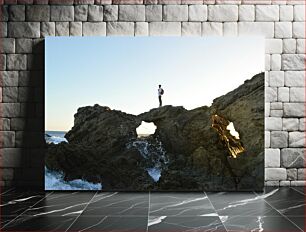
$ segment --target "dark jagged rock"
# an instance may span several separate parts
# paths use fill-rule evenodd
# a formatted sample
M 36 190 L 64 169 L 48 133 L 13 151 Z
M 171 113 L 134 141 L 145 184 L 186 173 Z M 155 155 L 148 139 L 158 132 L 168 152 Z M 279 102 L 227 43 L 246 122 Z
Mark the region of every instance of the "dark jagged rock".
M 221 116 L 233 122 L 237 131 L 239 131 L 240 136 L 246 150 L 247 155 L 256 156 L 262 152 L 263 152 L 264 142 L 264 136 L 263 138 L 264 130 L 264 72 L 256 75 L 250 80 L 245 81 L 245 83 L 236 89 L 227 94 L 216 99 L 214 101 L 211 108 L 212 113 L 216 113 Z
M 141 123 L 136 116 L 119 111 L 115 110 L 112 110 L 108 107 L 103 107 L 96 104 L 92 107 L 89 106 L 85 107 L 79 108 L 77 112 L 74 116 L 75 120 L 74 125 L 72 128 L 65 136 L 69 143 L 76 144 L 82 144 L 95 146 L 102 147 L 106 149 L 111 149 L 118 146 L 124 146 L 132 138 L 137 138 L 137 134 L 135 128 L 137 128 Z
M 74 115 L 75 120 L 73 128 L 64 136 L 69 143 L 61 143 L 57 145 L 49 145 L 47 154 L 46 163 L 47 168 L 51 170 L 62 171 L 66 180 L 83 179 L 95 183 L 102 182 L 103 189 L 122 190 L 146 190 L 154 183 L 149 175 L 143 171 L 143 162 L 139 153 L 136 149 L 127 149 L 126 146 L 129 141 L 137 138 L 136 129 L 141 123 L 136 116 L 128 114 L 105 107 L 97 105 L 91 107 L 85 107 L 79 108 L 77 113 Z
M 104 189 L 122 190 L 120 191 L 146 190 L 150 189 L 153 184 L 153 181 L 147 173 L 143 171 L 143 161 L 137 150 L 135 149 L 112 151 L 112 152 L 94 147 L 76 144 L 61 143 L 56 145 L 52 144 L 48 145 L 48 152 L 46 158 L 46 165 L 48 169 L 58 171 L 64 173 L 64 180 L 69 181 L 75 179 L 83 179 L 95 183 L 102 183 Z
M 92 182 L 102 182 L 103 189 L 110 190 L 252 190 L 261 190 L 263 186 L 264 124 L 264 74 L 260 73 L 234 90 L 214 100 L 211 107 L 204 106 L 191 110 L 187 110 L 182 107 L 166 106 L 154 109 L 136 116 L 97 105 L 90 107 L 81 107 L 75 115 L 74 126 L 65 136 L 69 143 L 62 143 L 58 145 L 49 145 L 46 164 L 50 169 L 64 172 L 67 179 L 82 178 Z M 147 163 L 136 148 L 126 145 L 137 139 L 136 128 L 140 125 L 141 121 L 152 122 L 156 125 L 157 129 L 153 137 L 161 141 L 167 153 L 169 161 L 167 168 L 163 169 L 161 179 L 155 184 L 145 170 Z M 235 159 L 221 138 L 221 132 L 212 127 L 212 115 L 219 115 L 226 122 L 232 122 L 241 137 L 239 141 L 227 132 L 226 138 L 230 138 L 233 142 L 243 146 L 243 151 Z

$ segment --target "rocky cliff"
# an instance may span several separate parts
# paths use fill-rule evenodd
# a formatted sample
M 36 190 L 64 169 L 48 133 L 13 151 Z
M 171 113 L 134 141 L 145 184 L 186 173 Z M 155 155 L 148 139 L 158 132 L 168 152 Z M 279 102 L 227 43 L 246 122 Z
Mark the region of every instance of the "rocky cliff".
M 260 73 L 229 93 L 214 100 L 211 107 L 204 106 L 191 110 L 187 110 L 182 107 L 168 106 L 154 109 L 139 115 L 133 115 L 97 105 L 80 108 L 75 115 L 74 126 L 65 136 L 69 143 L 54 144 L 48 145 L 46 164 L 49 169 L 63 172 L 67 180 L 82 178 L 92 182 L 102 182 L 103 190 L 243 190 L 261 190 L 263 186 L 264 150 L 264 74 Z M 155 151 L 154 158 L 144 157 L 142 149 L 148 149 L 148 146 L 134 146 L 130 144 L 146 144 L 137 138 L 136 128 L 140 125 L 142 121 L 154 123 L 157 127 L 155 134 L 150 137 L 144 142 L 154 144 L 160 142 L 167 158 L 167 162 L 156 159 L 159 153 Z M 146 170 L 153 165 L 160 168 L 161 176 L 157 182 L 153 181 Z M 231 134 L 227 127 L 231 121 L 239 135 L 239 139 Z

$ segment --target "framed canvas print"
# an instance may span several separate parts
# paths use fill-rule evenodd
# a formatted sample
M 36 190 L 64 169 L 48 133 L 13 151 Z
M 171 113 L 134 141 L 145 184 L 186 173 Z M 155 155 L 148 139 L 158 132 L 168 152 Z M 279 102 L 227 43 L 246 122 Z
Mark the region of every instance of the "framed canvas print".
M 265 83 L 264 72 L 264 39 L 260 37 L 138 37 L 47 37 L 45 44 L 46 79 L 45 114 L 45 138 L 47 148 L 45 162 L 45 190 L 154 191 L 239 191 L 262 190 L 264 183 L 264 89 Z

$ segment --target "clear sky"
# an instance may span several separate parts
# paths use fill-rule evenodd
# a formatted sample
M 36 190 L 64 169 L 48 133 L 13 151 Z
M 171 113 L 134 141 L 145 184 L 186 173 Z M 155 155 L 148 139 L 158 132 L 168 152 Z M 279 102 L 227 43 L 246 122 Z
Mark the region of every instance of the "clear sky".
M 73 125 L 74 115 L 79 107 L 97 104 L 133 114 L 140 114 L 158 106 L 157 88 L 160 83 L 165 91 L 163 97 L 163 105 L 184 106 L 187 110 L 206 105 L 210 106 L 214 98 L 221 96 L 241 85 L 247 79 L 264 70 L 264 39 L 260 37 L 46 37 L 46 46 L 46 130 L 69 131 Z

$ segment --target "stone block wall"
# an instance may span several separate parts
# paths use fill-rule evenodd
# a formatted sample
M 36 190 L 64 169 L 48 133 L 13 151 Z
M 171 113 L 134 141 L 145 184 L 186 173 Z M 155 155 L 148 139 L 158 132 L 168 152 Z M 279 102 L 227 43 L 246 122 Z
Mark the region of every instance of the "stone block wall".
M 265 53 L 266 85 L 266 103 L 265 107 L 266 121 L 265 144 L 265 173 L 266 185 L 289 186 L 305 185 L 305 39 L 305 0 L 1 0 L 0 29 L 1 34 L 0 45 L 0 139 L 1 143 L 0 154 L 0 186 L 43 186 L 44 174 L 44 36 L 160 36 L 219 36 L 264 35 L 266 43 Z

